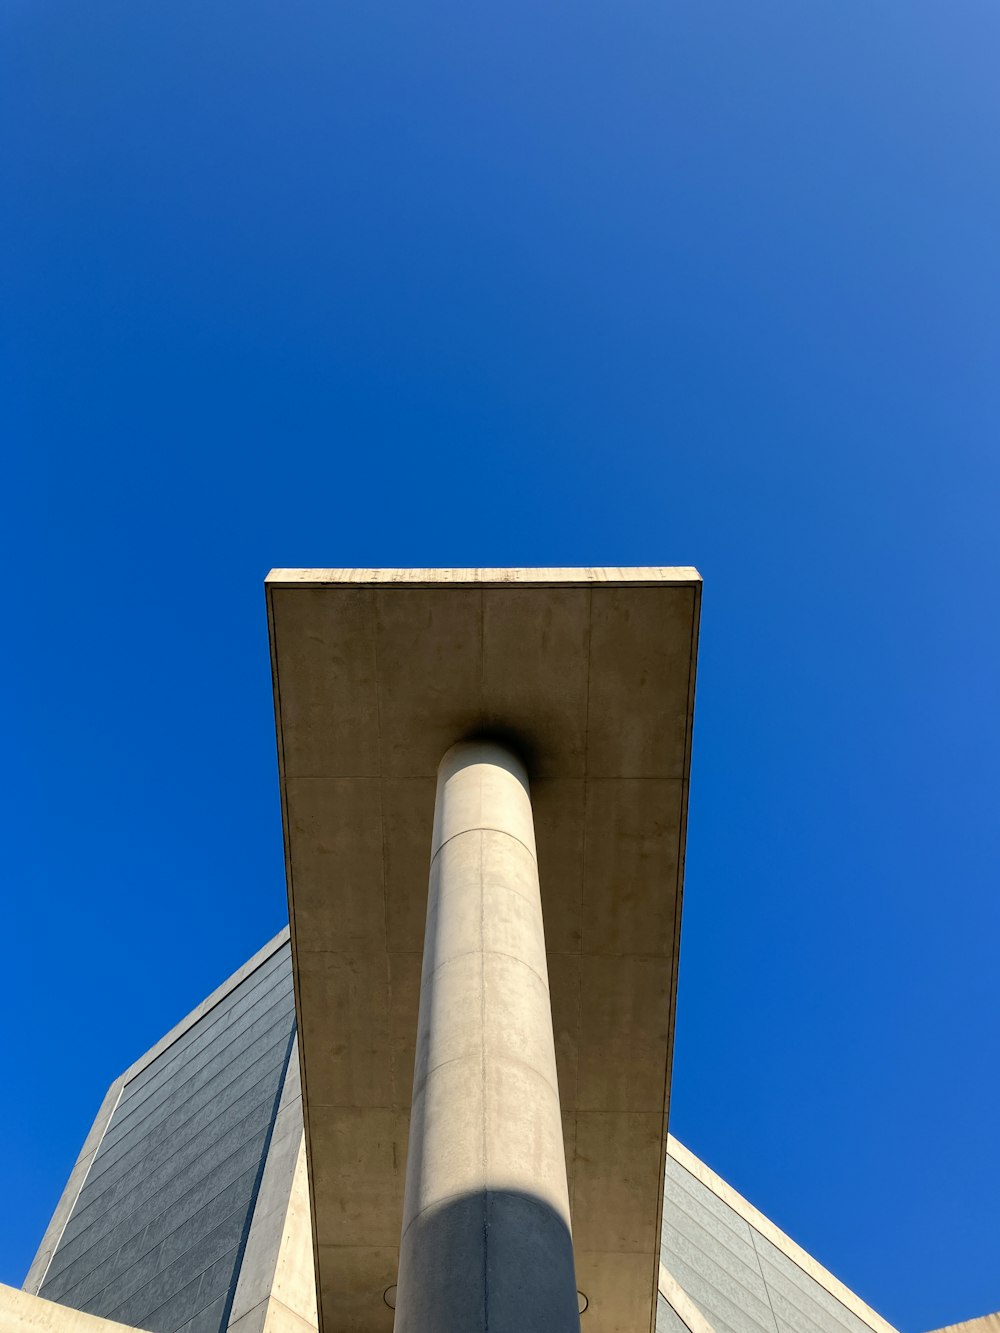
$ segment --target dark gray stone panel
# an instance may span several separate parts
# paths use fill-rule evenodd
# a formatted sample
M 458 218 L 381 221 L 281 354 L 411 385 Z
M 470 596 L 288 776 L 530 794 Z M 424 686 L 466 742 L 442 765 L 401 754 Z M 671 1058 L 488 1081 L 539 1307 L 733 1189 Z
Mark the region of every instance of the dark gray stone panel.
M 109 1310 L 107 1317 L 140 1328 L 151 1327 L 149 1317 L 157 1311 L 176 1293 L 188 1289 L 192 1283 L 200 1290 L 200 1282 L 206 1271 L 224 1256 L 228 1256 L 228 1275 L 232 1274 L 237 1248 L 241 1240 L 246 1221 L 246 1199 L 243 1207 L 236 1210 L 206 1233 L 197 1235 L 195 1242 L 174 1256 L 123 1302 Z M 185 1321 L 198 1311 L 195 1303 L 186 1310 Z M 227 1277 L 222 1290 L 229 1290 Z
M 270 1121 L 276 1087 L 271 1089 L 268 1100 L 261 1102 L 253 1118 L 240 1123 L 230 1133 L 204 1145 L 200 1154 L 175 1175 L 166 1179 L 159 1188 L 146 1192 L 129 1207 L 123 1203 L 95 1216 L 92 1225 L 67 1244 L 61 1257 L 65 1265 L 49 1277 L 53 1291 L 66 1292 L 74 1278 L 66 1277 L 82 1263 L 86 1266 L 101 1264 L 111 1254 L 132 1241 L 135 1235 L 149 1223 L 154 1225 L 166 1214 L 168 1221 L 176 1215 L 179 1207 L 182 1216 L 196 1212 L 203 1203 L 249 1165 L 256 1165 Z
M 116 1113 L 101 1144 L 101 1157 L 111 1156 L 127 1138 L 145 1134 L 178 1106 L 184 1104 L 211 1078 L 233 1064 L 238 1057 L 255 1048 L 255 1041 L 282 1026 L 292 1008 L 292 997 L 282 993 L 274 1002 L 246 1024 L 240 1024 L 224 1030 L 216 1041 L 210 1042 L 196 1059 L 179 1066 L 176 1079 L 158 1088 L 120 1120 Z
M 212 1302 L 179 1329 L 176 1333 L 218 1333 L 219 1328 L 228 1303 L 229 1297 L 227 1292 Z
M 145 1249 L 126 1267 L 118 1263 L 109 1279 L 88 1279 L 66 1293 L 63 1300 L 94 1312 L 93 1305 L 104 1306 L 110 1292 L 122 1298 L 144 1285 L 190 1246 L 194 1237 L 206 1235 L 235 1211 L 245 1210 L 247 1201 L 252 1195 L 257 1173 L 256 1163 L 199 1210 L 172 1217 L 165 1213 L 142 1232 Z
M 270 1135 L 294 1023 L 290 953 L 286 944 L 126 1086 L 39 1292 L 44 1297 L 156 1333 L 218 1333 L 235 1287 L 239 1258 Z
M 239 1243 L 234 1248 L 228 1251 L 214 1263 L 203 1273 L 198 1302 L 202 1305 L 207 1302 L 212 1303 L 221 1296 L 225 1296 L 229 1293 L 235 1266 L 238 1259 Z
M 113 1170 L 88 1181 L 87 1201 L 78 1218 L 74 1217 L 74 1228 L 64 1238 L 64 1243 L 91 1224 L 94 1213 L 106 1211 L 132 1183 L 120 1183 L 125 1175 L 137 1168 L 139 1175 L 167 1163 L 204 1129 L 214 1125 L 214 1132 L 225 1132 L 225 1126 L 235 1124 L 251 1113 L 255 1105 L 267 1095 L 267 1089 L 280 1074 L 286 1051 L 285 1034 L 282 1030 L 277 1041 L 255 1062 L 180 1123 L 164 1127 L 158 1132 L 136 1142 L 127 1156 L 114 1165 Z M 243 1105 L 241 1114 L 231 1110 L 239 1104 Z
M 174 1291 L 154 1309 L 137 1317 L 133 1314 L 128 1302 L 112 1317 L 133 1327 L 146 1329 L 151 1333 L 172 1333 L 183 1323 L 188 1322 L 199 1309 L 199 1295 L 201 1279 L 200 1275 L 185 1287 Z
M 118 1106 L 126 1114 L 134 1102 L 146 1096 L 152 1088 L 173 1077 L 178 1064 L 187 1061 L 217 1035 L 221 1028 L 240 1022 L 246 1014 L 259 1009 L 262 996 L 271 997 L 286 990 L 287 953 L 279 950 L 229 995 L 133 1078 L 122 1091 Z
M 146 1138 L 164 1124 L 169 1124 L 180 1108 L 190 1115 L 192 1108 L 205 1103 L 275 1043 L 277 1033 L 286 1029 L 293 1006 L 289 998 L 267 1012 L 245 1030 L 237 1030 L 230 1044 L 217 1049 L 209 1048 L 193 1070 L 187 1067 L 181 1071 L 186 1077 L 175 1085 L 168 1084 L 136 1109 L 128 1124 L 112 1136 L 110 1127 L 95 1161 L 95 1179 L 102 1175 L 110 1163 L 127 1151 L 130 1144 L 140 1138 Z M 113 1115 L 111 1127 L 115 1127 L 116 1119 Z

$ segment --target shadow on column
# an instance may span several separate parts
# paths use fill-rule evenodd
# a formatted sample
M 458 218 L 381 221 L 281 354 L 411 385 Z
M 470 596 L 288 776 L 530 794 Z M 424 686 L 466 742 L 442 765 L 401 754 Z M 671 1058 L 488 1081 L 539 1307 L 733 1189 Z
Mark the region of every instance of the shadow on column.
M 393 1333 L 523 1333 L 578 1333 L 580 1326 L 571 1235 L 562 1217 L 544 1200 L 523 1191 L 498 1189 L 461 1195 L 426 1209 L 413 1220 L 402 1238 Z

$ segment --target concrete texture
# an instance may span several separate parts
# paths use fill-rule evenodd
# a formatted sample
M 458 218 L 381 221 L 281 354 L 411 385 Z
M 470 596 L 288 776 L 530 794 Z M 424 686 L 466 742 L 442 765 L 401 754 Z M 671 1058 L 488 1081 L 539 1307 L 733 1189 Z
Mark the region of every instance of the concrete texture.
M 935 1331 L 935 1333 L 1000 1333 L 1000 1311 L 966 1321 L 946 1326 Z
M 697 1305 L 691 1299 L 669 1271 L 661 1263 L 659 1271 L 659 1293 L 663 1304 L 658 1308 L 657 1325 L 657 1333 L 665 1333 L 668 1328 L 677 1333 L 678 1329 L 685 1330 L 689 1333 L 717 1333 Z
M 72 1309 L 40 1297 L 32 1293 L 0 1284 L 0 1333 L 132 1333 L 128 1326 Z
M 243 1333 L 314 1333 L 317 1328 L 317 1304 L 297 1053 L 293 1050 L 281 1095 L 278 1111 L 250 1226 L 227 1328 Z
M 490 732 L 515 746 L 530 774 L 578 1287 L 590 1298 L 586 1324 L 595 1333 L 649 1330 L 654 1321 L 700 584 L 696 570 L 275 570 L 267 585 L 305 1117 L 322 1325 L 327 1333 L 392 1327 L 381 1293 L 396 1281 L 436 775 L 439 758 L 455 741 Z
M 520 761 L 506 748 L 492 742 L 467 742 L 451 747 L 441 764 L 437 783 L 394 1333 L 434 1333 L 457 1328 L 467 1333 L 572 1333 L 579 1329 L 566 1170 L 533 825 L 527 775 Z

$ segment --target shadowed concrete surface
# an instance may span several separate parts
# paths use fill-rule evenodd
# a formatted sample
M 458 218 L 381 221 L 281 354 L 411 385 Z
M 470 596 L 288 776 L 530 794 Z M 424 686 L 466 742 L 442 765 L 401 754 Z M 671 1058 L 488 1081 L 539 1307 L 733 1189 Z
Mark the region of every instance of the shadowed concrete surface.
M 426 1209 L 411 1223 L 406 1235 L 406 1260 L 420 1279 L 398 1287 L 394 1333 L 424 1333 L 432 1328 L 442 1333 L 519 1333 L 527 1329 L 569 1333 L 580 1328 L 575 1286 L 567 1285 L 562 1275 L 573 1270 L 572 1239 L 564 1218 L 543 1199 L 517 1190 L 488 1190 L 465 1195 Z

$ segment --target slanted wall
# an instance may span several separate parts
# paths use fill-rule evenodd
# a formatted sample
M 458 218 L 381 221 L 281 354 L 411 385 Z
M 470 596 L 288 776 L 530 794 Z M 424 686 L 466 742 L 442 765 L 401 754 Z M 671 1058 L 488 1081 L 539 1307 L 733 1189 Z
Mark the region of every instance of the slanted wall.
M 895 1333 L 894 1328 L 772 1224 L 672 1137 L 668 1146 L 662 1229 L 660 1293 L 657 1316 L 657 1333 Z
M 37 1289 L 42 1298 L 155 1333 L 218 1333 L 227 1324 L 291 1048 L 294 1013 L 289 945 L 283 942 L 147 1062 L 136 1066 L 126 1078 Z

